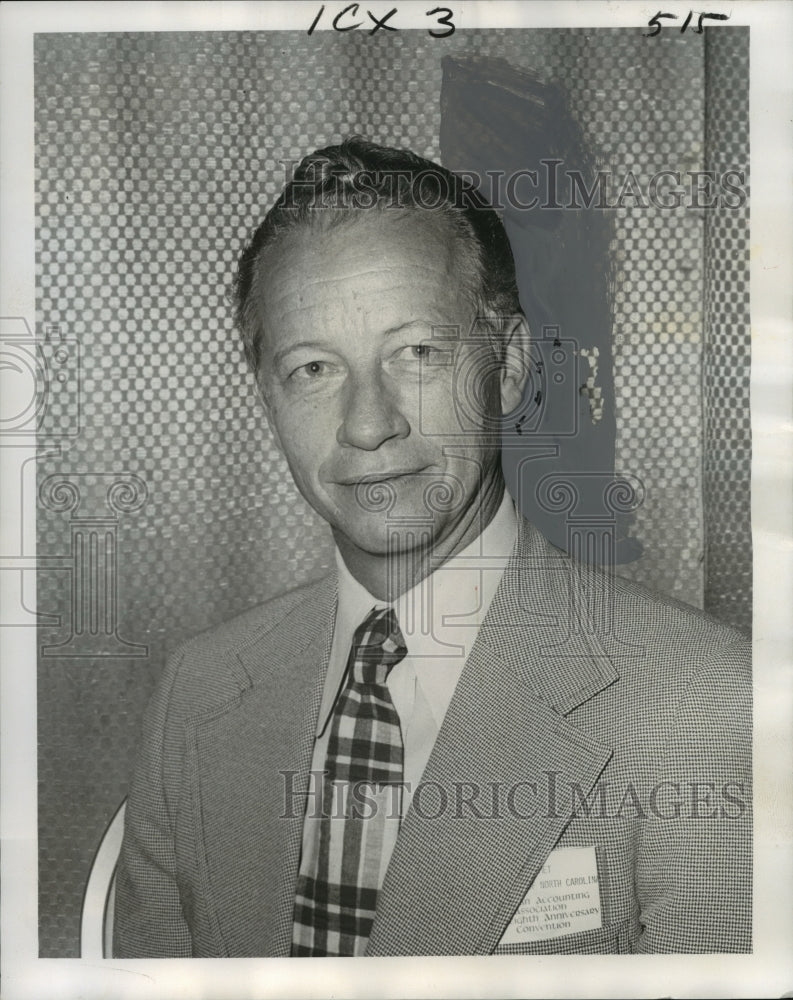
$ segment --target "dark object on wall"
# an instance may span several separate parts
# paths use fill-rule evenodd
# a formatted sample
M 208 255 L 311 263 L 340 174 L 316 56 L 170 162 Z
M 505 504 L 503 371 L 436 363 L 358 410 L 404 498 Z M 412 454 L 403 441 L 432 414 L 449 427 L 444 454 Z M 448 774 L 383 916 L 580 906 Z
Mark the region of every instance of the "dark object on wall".
M 555 544 L 590 562 L 609 564 L 629 562 L 641 555 L 641 545 L 627 533 L 631 512 L 642 501 L 642 485 L 635 476 L 614 476 L 616 431 L 611 342 L 611 215 L 594 206 L 586 207 L 587 193 L 596 190 L 597 172 L 594 157 L 568 107 L 564 90 L 500 59 L 482 58 L 460 59 L 449 56 L 443 60 L 440 143 L 444 166 L 459 172 L 472 172 L 481 192 L 502 215 L 515 258 L 521 304 L 533 334 L 533 369 L 523 406 L 505 428 L 503 464 L 508 486 L 524 514 Z

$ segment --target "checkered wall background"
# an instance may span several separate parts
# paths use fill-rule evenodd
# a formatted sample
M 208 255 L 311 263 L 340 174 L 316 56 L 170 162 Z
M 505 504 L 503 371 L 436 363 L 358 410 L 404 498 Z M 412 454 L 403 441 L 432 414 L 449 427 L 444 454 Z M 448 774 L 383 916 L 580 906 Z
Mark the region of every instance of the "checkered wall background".
M 327 570 L 333 556 L 325 528 L 295 492 L 264 425 L 231 323 L 227 296 L 234 264 L 243 242 L 283 185 L 286 162 L 354 131 L 437 159 L 442 54 L 491 55 L 565 83 L 574 110 L 608 166 L 646 182 L 657 170 L 748 169 L 748 32 L 718 28 L 712 41 L 671 31 L 647 41 L 637 31 L 461 31 L 443 42 L 413 31 L 387 35 L 276 33 L 42 35 L 36 38 L 37 332 L 68 346 L 67 376 L 53 388 L 43 425 L 60 443 L 39 458 L 38 553 L 51 561 L 39 574 L 38 609 L 61 617 L 61 626 L 43 629 L 39 676 L 40 953 L 52 957 L 77 955 L 82 893 L 96 844 L 126 790 L 140 718 L 168 649 L 200 630 Z M 619 571 L 744 626 L 750 622 L 747 213 L 623 208 L 617 211 L 614 337 L 618 470 L 641 477 L 648 494 L 633 526 L 645 555 Z M 98 634 L 76 641 L 71 601 L 94 573 L 110 582 L 94 608 Z
M 704 451 L 703 518 L 706 539 L 704 587 L 705 607 L 714 614 L 747 629 L 751 628 L 752 557 L 750 492 L 751 482 L 751 437 L 749 399 L 750 368 L 749 253 L 749 205 L 738 211 L 719 208 L 706 214 L 705 274 L 704 415 Z M 735 84 L 749 79 L 749 49 L 747 32 L 732 30 L 706 33 L 706 93 L 709 97 L 706 112 L 706 167 L 721 174 L 744 163 L 748 190 L 749 98 L 748 87 Z

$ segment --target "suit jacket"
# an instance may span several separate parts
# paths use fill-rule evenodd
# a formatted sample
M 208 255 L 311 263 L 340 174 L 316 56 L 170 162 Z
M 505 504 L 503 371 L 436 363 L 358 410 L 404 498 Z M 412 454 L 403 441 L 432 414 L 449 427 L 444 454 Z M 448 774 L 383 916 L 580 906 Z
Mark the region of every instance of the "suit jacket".
M 749 644 L 741 634 L 684 605 L 660 598 L 639 586 L 575 564 L 523 521 L 513 556 L 467 660 L 422 779 L 435 793 L 498 787 L 502 807 L 409 809 L 383 883 L 368 949 L 370 955 L 526 953 L 733 952 L 751 948 L 751 696 Z M 128 805 L 125 837 L 117 877 L 114 953 L 118 956 L 286 956 L 290 950 L 293 899 L 301 846 L 303 803 L 335 613 L 335 578 L 331 577 L 284 595 L 188 642 L 171 658 L 148 710 Z M 500 944 L 510 920 L 552 851 L 567 846 L 595 846 L 603 926 L 542 941 Z

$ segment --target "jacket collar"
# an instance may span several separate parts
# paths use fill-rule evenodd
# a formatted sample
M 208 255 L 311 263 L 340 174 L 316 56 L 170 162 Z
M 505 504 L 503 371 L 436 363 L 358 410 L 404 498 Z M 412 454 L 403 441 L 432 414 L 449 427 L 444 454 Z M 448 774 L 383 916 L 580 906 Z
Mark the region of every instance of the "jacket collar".
M 568 713 L 618 679 L 619 675 L 613 661 L 616 645 L 607 627 L 611 591 L 608 576 L 597 569 L 577 563 L 550 543 L 528 522 L 521 518 L 515 550 L 478 637 L 478 642 L 515 675 L 532 697 L 563 715 Z

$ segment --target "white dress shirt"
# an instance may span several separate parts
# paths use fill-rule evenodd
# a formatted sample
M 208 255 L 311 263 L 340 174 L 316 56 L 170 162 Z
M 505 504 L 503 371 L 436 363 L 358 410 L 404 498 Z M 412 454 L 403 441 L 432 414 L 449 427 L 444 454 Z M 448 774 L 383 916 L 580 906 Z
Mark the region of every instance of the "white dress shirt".
M 398 833 L 400 819 L 405 815 L 424 770 L 465 663 L 502 576 L 517 537 L 517 519 L 512 498 L 506 492 L 497 513 L 482 533 L 469 545 L 392 603 L 408 650 L 403 660 L 391 669 L 386 683 L 399 716 L 404 748 L 403 769 L 404 789 L 384 832 L 382 879 Z M 324 770 L 332 711 L 346 678 L 346 670 L 353 634 L 372 609 L 389 607 L 388 602 L 378 601 L 353 577 L 337 549 L 338 600 L 332 645 L 321 705 L 311 770 L 316 775 Z M 316 849 L 318 834 L 309 804 L 303 827 L 303 864 Z M 310 789 L 322 783 L 315 779 Z

